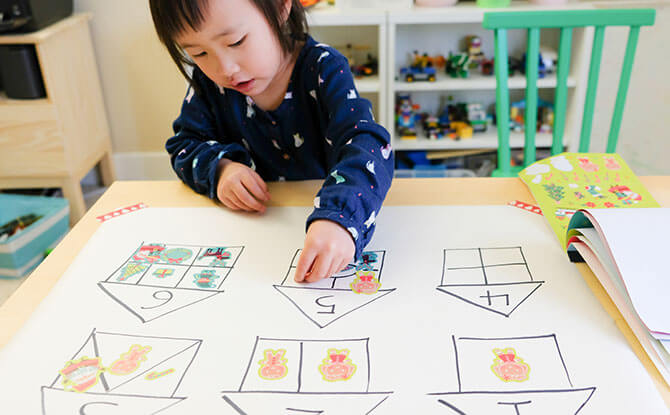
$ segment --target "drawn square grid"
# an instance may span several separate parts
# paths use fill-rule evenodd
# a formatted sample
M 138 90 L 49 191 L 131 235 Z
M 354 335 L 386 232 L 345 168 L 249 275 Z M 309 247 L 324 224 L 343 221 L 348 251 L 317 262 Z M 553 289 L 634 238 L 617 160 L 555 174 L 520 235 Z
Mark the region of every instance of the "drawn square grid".
M 316 288 L 350 289 L 349 284 L 355 280 L 357 271 L 373 273 L 375 278 L 381 283 L 382 270 L 385 256 L 385 251 L 381 250 L 375 251 L 364 251 L 361 259 L 355 263 L 351 263 L 342 271 L 319 281 L 310 283 L 310 287 Z M 299 248 L 294 256 L 290 267 L 281 285 L 304 287 L 304 284 L 294 282 L 294 276 L 298 261 L 302 250 Z M 366 264 L 363 258 L 369 258 L 369 262 Z
M 521 247 L 504 247 L 500 248 L 444 249 L 444 265 L 442 281 L 441 285 L 464 285 L 508 283 L 533 280 L 524 257 Z
M 243 250 L 244 246 L 217 247 L 180 245 L 171 245 L 165 244 L 165 251 L 172 249 L 186 249 L 193 253 L 181 263 L 170 263 L 162 259 L 152 262 L 138 260 L 136 256 L 140 248 L 136 249 L 127 261 L 112 274 L 105 281 L 141 285 L 153 285 L 165 287 L 176 287 L 206 290 L 218 290 L 239 258 Z M 225 264 L 213 265 L 203 254 L 209 250 L 215 250 L 222 247 L 229 255 L 229 259 L 225 260 Z M 214 271 L 217 277 L 211 287 L 203 287 L 193 275 L 208 269 Z M 164 272 L 161 277 L 161 270 L 169 269 L 173 272 Z M 146 246 L 143 241 L 139 247 Z

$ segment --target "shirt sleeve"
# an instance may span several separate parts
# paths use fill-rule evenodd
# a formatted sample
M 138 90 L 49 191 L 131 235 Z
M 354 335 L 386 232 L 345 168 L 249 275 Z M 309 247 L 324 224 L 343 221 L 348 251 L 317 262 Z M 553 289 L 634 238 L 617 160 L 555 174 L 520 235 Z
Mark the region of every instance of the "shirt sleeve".
M 251 166 L 251 157 L 245 148 L 238 143 L 232 142 L 221 136 L 221 128 L 217 126 L 210 102 L 207 98 L 206 88 L 210 86 L 201 80 L 205 75 L 194 73 L 194 78 L 200 87 L 201 93 L 196 93 L 193 87 L 189 87 L 178 118 L 173 122 L 173 130 L 175 135 L 167 140 L 166 149 L 170 156 L 172 166 L 178 177 L 191 188 L 198 193 L 204 194 L 217 201 L 217 169 L 219 161 L 224 157 Z
M 392 181 L 394 166 L 389 134 L 382 126 L 375 122 L 370 101 L 359 97 L 347 60 L 341 55 L 332 53 L 320 62 L 317 86 L 317 99 L 326 119 L 325 140 L 328 168 L 328 175 L 314 202 L 314 212 L 308 217 L 307 226 L 316 219 L 328 219 L 338 223 L 349 231 L 355 241 L 356 249 L 355 258 L 359 258 L 374 233 L 375 221 Z

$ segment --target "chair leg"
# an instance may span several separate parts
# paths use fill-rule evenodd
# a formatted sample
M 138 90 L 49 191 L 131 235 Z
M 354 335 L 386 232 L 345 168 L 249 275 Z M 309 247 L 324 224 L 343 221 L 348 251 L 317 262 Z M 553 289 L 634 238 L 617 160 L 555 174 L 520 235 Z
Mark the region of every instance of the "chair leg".
M 106 151 L 100 160 L 99 164 L 101 177 L 102 182 L 104 186 L 110 186 L 116 179 L 115 170 L 113 164 L 110 151 Z
M 70 207 L 70 224 L 74 225 L 82 218 L 86 211 L 86 208 L 80 182 L 76 178 L 68 177 L 63 180 L 62 185 L 63 193 L 66 199 L 68 199 Z

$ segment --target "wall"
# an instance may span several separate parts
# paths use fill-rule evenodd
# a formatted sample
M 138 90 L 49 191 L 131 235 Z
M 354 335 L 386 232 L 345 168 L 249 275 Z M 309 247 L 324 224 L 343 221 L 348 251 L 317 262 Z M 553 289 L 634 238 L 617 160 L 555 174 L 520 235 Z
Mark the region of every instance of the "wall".
M 162 146 L 171 133 L 171 123 L 177 116 L 185 90 L 185 82 L 155 35 L 147 0 L 75 0 L 75 10 L 93 12 L 91 30 L 109 118 L 118 175 L 120 179 L 151 179 L 174 178 Z M 666 43 L 670 36 L 670 6 L 668 1 L 656 1 L 647 3 L 635 2 L 639 6 L 656 6 L 658 14 L 655 27 L 642 29 L 622 127 L 618 150 L 638 174 L 670 174 L 670 164 L 666 160 L 670 153 L 670 142 L 667 131 L 667 120 L 670 113 L 670 83 L 666 75 L 670 66 L 670 52 Z M 593 134 L 594 151 L 602 151 L 607 134 L 614 100 L 627 33 L 617 29 L 607 29 Z M 625 5 L 622 1 L 610 1 L 606 4 Z

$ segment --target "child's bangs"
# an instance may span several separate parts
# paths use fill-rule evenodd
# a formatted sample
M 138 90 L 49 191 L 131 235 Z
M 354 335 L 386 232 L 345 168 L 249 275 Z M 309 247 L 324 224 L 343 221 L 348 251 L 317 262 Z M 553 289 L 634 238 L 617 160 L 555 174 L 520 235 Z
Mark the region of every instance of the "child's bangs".
M 209 5 L 209 0 L 161 0 L 153 2 L 156 6 L 152 12 L 161 40 L 165 43 L 172 41 L 180 34 L 189 29 L 197 31 L 204 21 L 206 12 Z

